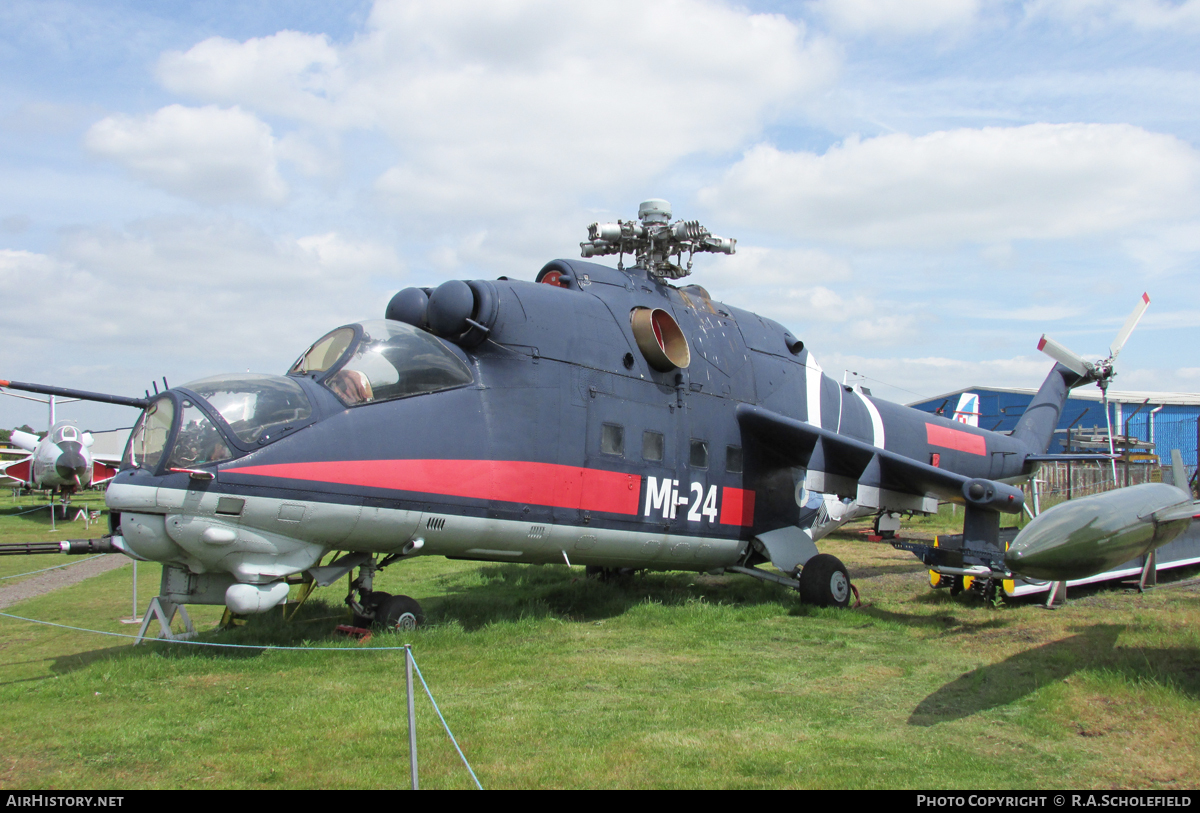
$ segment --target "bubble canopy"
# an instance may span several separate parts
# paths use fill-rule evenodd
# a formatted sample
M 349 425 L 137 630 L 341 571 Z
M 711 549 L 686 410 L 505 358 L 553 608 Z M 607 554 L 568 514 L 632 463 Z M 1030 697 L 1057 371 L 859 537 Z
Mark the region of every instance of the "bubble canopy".
M 246 374 L 208 377 L 184 385 L 183 389 L 191 390 L 205 400 L 229 426 L 243 444 L 255 444 L 269 433 L 270 428 L 306 422 L 312 415 L 312 406 L 302 389 L 295 381 L 281 376 L 248 373 Z
M 347 408 L 405 398 L 468 385 L 474 380 L 469 366 L 442 341 L 412 326 L 388 320 L 373 320 L 340 327 L 322 337 L 299 358 L 286 376 L 250 373 L 214 376 L 194 381 L 160 395 L 150 403 L 135 425 L 121 467 L 187 471 L 233 459 L 328 416 L 330 407 L 314 408 L 314 400 L 321 401 L 319 386 L 333 394 Z
M 389 320 L 372 320 L 338 328 L 318 340 L 292 366 L 289 375 L 312 376 L 349 407 L 414 396 L 467 385 L 473 381 L 470 368 L 445 344 L 430 334 L 406 323 Z
M 238 448 L 249 449 L 274 440 L 313 421 L 314 411 L 309 398 L 295 380 L 280 376 L 248 373 L 204 378 L 164 394 L 149 405 L 134 427 L 123 461 L 123 467 L 156 468 L 168 448 L 167 469 L 190 469 L 239 456 Z

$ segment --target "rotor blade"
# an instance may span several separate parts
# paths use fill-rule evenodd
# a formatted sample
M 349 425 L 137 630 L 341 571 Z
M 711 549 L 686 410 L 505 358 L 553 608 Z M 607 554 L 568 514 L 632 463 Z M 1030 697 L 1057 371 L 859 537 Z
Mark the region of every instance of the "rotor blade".
M 1150 302 L 1149 294 L 1144 292 L 1140 301 L 1135 307 L 1110 347 L 1110 360 L 1116 358 L 1129 336 L 1138 324 Z
M 1039 350 L 1062 364 L 1080 376 L 1087 376 L 1091 368 L 1084 359 L 1058 342 L 1043 334 L 1038 345 Z

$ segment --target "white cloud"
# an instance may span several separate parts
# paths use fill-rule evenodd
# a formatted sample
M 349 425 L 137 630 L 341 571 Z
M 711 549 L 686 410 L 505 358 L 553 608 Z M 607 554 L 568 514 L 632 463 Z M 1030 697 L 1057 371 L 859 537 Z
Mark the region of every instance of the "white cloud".
M 227 103 L 240 103 L 260 109 L 312 121 L 326 119 L 333 111 L 325 95 L 334 89 L 339 57 L 326 36 L 282 31 L 274 35 L 238 42 L 218 36 L 204 40 L 185 52 L 169 51 L 161 55 L 157 68 L 158 79 L 166 89 L 185 95 Z
M 873 319 L 856 319 L 851 324 L 851 335 L 860 341 L 891 345 L 911 338 L 918 333 L 916 318 L 907 314 L 881 316 Z
M 958 311 L 959 315 L 972 319 L 980 319 L 1006 321 L 1030 321 L 1042 324 L 1078 316 L 1086 311 L 1078 304 L 1032 305 L 1016 308 L 1005 308 L 978 302 L 974 303 L 967 302 L 959 304 Z
M 817 0 L 812 5 L 815 12 L 827 21 L 834 30 L 852 35 L 871 34 L 906 36 L 928 34 L 940 31 L 965 28 L 976 20 L 981 9 L 981 0 Z
M 588 193 L 607 193 L 646 183 L 685 156 L 737 149 L 782 108 L 794 106 L 798 97 L 827 85 L 837 67 L 837 56 L 828 43 L 806 39 L 804 27 L 780 15 L 754 15 L 712 0 L 669 0 L 651 4 L 630 0 L 598 4 L 564 4 L 545 0 L 456 2 L 441 4 L 381 0 L 374 5 L 365 33 L 345 45 L 332 46 L 325 37 L 286 32 L 241 43 L 215 38 L 163 57 L 158 72 L 166 87 L 203 99 L 244 105 L 263 113 L 288 116 L 320 128 L 371 128 L 386 134 L 401 156 L 378 180 L 377 191 L 395 209 L 411 215 L 500 214 L 561 204 Z
M 1113 390 L 1140 392 L 1165 392 L 1200 393 L 1200 368 L 1194 367 L 1170 368 L 1151 367 L 1138 369 L 1120 369 Z M 1189 435 L 1194 445 L 1195 439 L 1195 418 L 1189 420 Z
M 277 171 L 276 142 L 269 127 L 255 116 L 236 107 L 225 109 L 214 106 L 191 108 L 175 104 L 138 119 L 115 114 L 92 125 L 85 137 L 85 144 L 92 153 L 119 163 L 141 180 L 175 194 L 209 203 L 242 202 L 281 203 L 289 190 Z
M 1180 3 L 1167 0 L 1034 0 L 1026 4 L 1026 14 L 1031 17 L 1045 17 L 1086 27 L 1097 27 L 1111 25 L 1128 25 L 1145 30 L 1155 30 L 1200 27 L 1200 0 L 1184 0 Z
M 336 233 L 295 237 L 272 237 L 242 222 L 174 219 L 139 222 L 126 230 L 90 229 L 69 233 L 53 252 L 0 250 L 0 298 L 21 306 L 9 309 L 5 342 L 0 355 L 7 376 L 25 380 L 42 380 L 104 391 L 127 391 L 164 372 L 177 382 L 232 369 L 281 372 L 306 345 L 332 326 L 361 318 L 381 318 L 389 295 L 403 286 L 404 266 L 388 247 Z M 64 382 L 59 364 L 68 358 L 72 364 L 122 370 L 113 380 Z M 388 280 L 390 290 L 378 290 L 371 280 Z
M 858 245 L 885 246 L 951 246 L 967 242 L 994 243 L 1020 239 L 1053 239 L 1112 233 L 1152 221 L 1174 221 L 1195 216 L 1200 195 L 1200 153 L 1178 138 L 1123 124 L 1035 124 L 1022 127 L 949 130 L 916 137 L 899 133 L 862 140 L 853 137 L 821 154 L 786 151 L 764 144 L 749 150 L 717 186 L 703 190 L 699 197 L 725 221 L 769 227 L 798 239 L 830 239 Z
M 783 286 L 800 286 L 819 282 L 842 281 L 852 278 L 852 267 L 846 259 L 815 249 L 782 249 L 738 244 L 735 255 L 712 258 L 704 267 L 702 274 L 704 285 L 727 290 L 734 287 Z

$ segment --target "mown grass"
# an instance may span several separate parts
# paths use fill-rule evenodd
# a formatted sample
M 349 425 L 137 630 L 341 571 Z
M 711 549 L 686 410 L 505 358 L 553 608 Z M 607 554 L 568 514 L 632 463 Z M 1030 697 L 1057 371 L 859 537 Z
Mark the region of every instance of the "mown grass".
M 0 543 L 21 542 L 46 542 L 77 538 L 90 538 L 107 533 L 107 518 L 104 514 L 98 522 L 94 521 L 86 528 L 84 520 L 74 520 L 80 510 L 92 511 L 104 511 L 104 496 L 102 491 L 85 491 L 73 496 L 66 521 L 59 512 L 52 521 L 48 507 L 48 497 L 36 492 L 13 498 L 11 487 L 0 488 Z M 78 557 L 63 555 L 42 555 L 33 557 L 19 556 L 0 556 L 0 587 L 16 584 L 28 577 L 13 577 L 26 572 L 78 561 Z
M 806 607 L 788 590 L 742 577 L 652 572 L 609 584 L 583 579 L 582 570 L 420 559 L 382 571 L 376 587 L 420 599 L 431 625 L 411 635 L 376 635 L 366 646 L 410 644 L 440 706 L 485 787 L 872 787 L 917 788 L 1194 787 L 1200 777 L 1200 611 L 1196 587 L 1166 588 L 1142 595 L 1114 588 L 1074 591 L 1067 609 L 1045 612 L 1033 600 L 995 608 L 929 590 L 925 572 L 912 557 L 848 532 L 824 546 L 848 563 L 865 604 L 847 612 Z M 408 778 L 403 654 L 369 650 L 332 632 L 346 618 L 343 583 L 318 592 L 291 625 L 272 612 L 230 632 L 212 632 L 220 608 L 192 608 L 206 641 L 336 647 L 337 651 L 223 650 L 156 644 L 131 648 L 126 641 L 0 619 L 0 786 L 5 788 L 264 787 L 404 787 Z M 29 617 L 128 634 L 129 568 L 125 567 L 8 610 Z M 418 744 L 422 787 L 466 788 L 472 785 L 425 697 L 418 698 Z M 152 595 L 157 568 L 143 566 L 141 596 Z

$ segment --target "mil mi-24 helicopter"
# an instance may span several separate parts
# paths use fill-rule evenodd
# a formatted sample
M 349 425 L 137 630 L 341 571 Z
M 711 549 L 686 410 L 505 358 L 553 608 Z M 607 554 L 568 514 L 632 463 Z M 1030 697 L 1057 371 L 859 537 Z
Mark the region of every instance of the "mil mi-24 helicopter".
M 667 201 L 642 202 L 637 220 L 591 225 L 582 257 L 619 255 L 616 268 L 580 260 L 552 260 L 531 282 L 509 279 L 446 282 L 435 288 L 405 288 L 390 301 L 384 318 L 342 326 L 319 338 L 283 375 L 237 374 L 204 378 L 136 402 L 143 410 L 106 496 L 112 533 L 107 542 L 63 542 L 63 551 L 109 549 L 164 564 L 162 596 L 173 603 L 224 604 L 235 613 L 261 612 L 282 603 L 299 580 L 323 586 L 350 575 L 348 603 L 361 621 L 406 628 L 422 623 L 422 610 L 413 599 L 372 590 L 375 571 L 420 555 L 503 562 L 583 564 L 593 570 L 640 569 L 735 572 L 796 587 L 805 602 L 846 607 L 852 588 L 845 566 L 815 543 L 850 518 L 896 512 L 936 513 L 940 500 L 965 505 L 964 545 L 997 550 L 1000 513 L 1021 511 L 1024 495 L 1009 482 L 1028 476 L 1045 453 L 1070 388 L 1111 375 L 1111 368 L 1055 366 L 1012 434 L 999 434 L 875 398 L 827 377 L 806 344 L 776 322 L 714 300 L 702 286 L 671 284 L 689 273 L 696 252 L 734 254 L 736 241 L 715 236 L 695 221 L 672 221 Z M 0 386 L 109 400 L 113 397 L 2 381 Z

